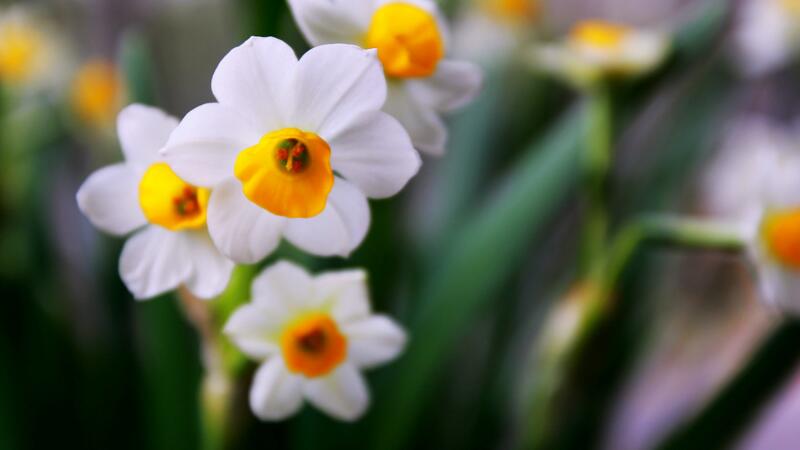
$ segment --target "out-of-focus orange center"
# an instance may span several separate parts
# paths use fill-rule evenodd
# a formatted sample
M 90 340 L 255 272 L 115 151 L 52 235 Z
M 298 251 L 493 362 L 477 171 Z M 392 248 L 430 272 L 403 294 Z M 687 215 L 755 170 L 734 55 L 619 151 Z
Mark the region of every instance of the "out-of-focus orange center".
M 163 227 L 173 231 L 198 228 L 204 226 L 206 222 L 206 208 L 210 193 L 208 189 L 196 187 L 185 182 L 176 175 L 166 163 L 156 163 L 149 167 L 142 178 L 139 185 L 139 200 L 142 211 L 149 222 Z
M 319 313 L 313 313 L 302 317 L 288 325 L 281 334 L 280 341 L 283 356 L 286 366 L 291 372 L 303 374 L 307 377 L 315 377 L 324 376 L 334 369 L 347 357 L 347 338 L 341 334 L 336 324 L 327 314 Z
M 18 24 L 10 24 L 0 28 L 0 80 L 13 83 L 25 82 L 36 69 L 37 61 L 41 56 L 43 44 L 41 35 L 34 29 Z
M 316 134 L 293 128 L 287 128 L 268 133 L 254 146 L 240 152 L 235 162 L 234 174 L 242 182 L 244 195 L 254 203 L 276 215 L 292 218 L 307 218 L 315 216 L 323 211 L 334 182 L 334 177 L 330 164 L 330 146 Z
M 72 101 L 74 109 L 80 118 L 91 125 L 101 126 L 113 123 L 117 113 L 121 107 L 124 88 L 119 73 L 114 65 L 106 61 L 95 60 L 87 63 L 79 70 L 72 87 Z
M 444 45 L 435 17 L 427 11 L 415 5 L 399 2 L 385 4 L 377 9 L 373 15 L 364 43 L 365 48 L 376 48 L 385 72 L 387 76 L 400 78 L 425 77 L 434 73 L 439 61 L 444 57 Z
M 577 23 L 572 29 L 569 35 L 569 40 L 572 44 L 586 48 L 591 48 L 605 50 L 614 50 L 619 49 L 631 32 L 630 28 L 620 25 L 598 20 L 588 20 Z
M 529 21 L 537 18 L 539 14 L 539 2 L 536 0 L 484 0 L 482 5 L 485 11 L 491 15 L 499 19 L 510 22 L 520 22 Z
M 770 213 L 766 218 L 762 227 L 762 237 L 768 249 L 774 258 L 782 265 L 795 270 L 800 270 L 800 209 L 793 209 L 793 210 Z

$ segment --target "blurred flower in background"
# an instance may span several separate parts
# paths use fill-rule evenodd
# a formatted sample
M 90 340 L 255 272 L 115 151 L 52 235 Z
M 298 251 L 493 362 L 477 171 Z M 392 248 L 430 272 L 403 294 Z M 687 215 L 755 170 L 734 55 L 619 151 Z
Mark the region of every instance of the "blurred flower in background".
M 84 63 L 78 70 L 73 80 L 71 88 L 71 103 L 77 117 L 85 125 L 98 130 L 106 129 L 112 126 L 118 113 L 126 101 L 125 83 L 115 64 L 109 61 L 101 59 L 93 59 Z
M 12 94 L 41 91 L 46 88 L 52 89 L 59 80 L 63 80 L 66 46 L 49 23 L 36 9 L 21 5 L 5 6 L 0 12 L 0 79 Z
M 796 0 L 745 0 L 739 16 L 735 38 L 735 44 L 738 51 L 737 62 L 739 67 L 745 75 L 752 76 L 762 75 L 785 66 L 795 57 L 800 49 L 800 3 Z

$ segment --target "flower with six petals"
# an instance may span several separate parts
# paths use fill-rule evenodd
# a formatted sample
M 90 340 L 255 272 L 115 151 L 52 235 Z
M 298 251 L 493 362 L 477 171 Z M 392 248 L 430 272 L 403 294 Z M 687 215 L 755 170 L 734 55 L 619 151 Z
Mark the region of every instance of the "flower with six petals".
M 210 235 L 221 252 L 238 262 L 248 263 L 260 260 L 276 247 L 282 236 L 299 248 L 317 255 L 348 255 L 364 239 L 370 219 L 367 197 L 384 198 L 396 194 L 419 169 L 420 159 L 403 127 L 392 117 L 381 111 L 386 95 L 386 82 L 374 52 L 343 44 L 315 47 L 298 60 L 291 48 L 278 39 L 254 37 L 226 54 L 213 75 L 212 90 L 218 102 L 205 104 L 189 112 L 172 135 L 162 152 L 166 160 L 179 176 L 198 186 L 213 187 L 208 206 L 208 226 Z
M 263 420 L 279 420 L 291 416 L 301 408 L 304 398 L 326 413 L 341 420 L 352 421 L 361 416 L 369 404 L 368 391 L 360 370 L 383 364 L 393 359 L 402 351 L 406 339 L 404 331 L 387 317 L 370 313 L 365 271 L 357 270 L 329 272 L 313 277 L 296 265 L 282 261 L 264 270 L 254 281 L 252 287 L 253 300 L 235 311 L 225 326 L 225 331 L 245 354 L 262 363 L 255 373 L 250 393 L 250 405 L 255 414 Z
M 202 298 L 212 298 L 224 291 L 234 265 L 215 248 L 208 235 L 205 225 L 209 191 L 187 183 L 178 177 L 160 158 L 159 151 L 179 122 L 156 108 L 132 104 L 119 113 L 117 124 L 120 142 L 125 158 L 124 162 L 105 167 L 91 174 L 77 192 L 77 201 L 80 209 L 97 228 L 114 235 L 125 235 L 141 228 L 125 244 L 120 258 L 119 269 L 124 283 L 137 299 L 149 298 L 184 285 L 195 295 Z

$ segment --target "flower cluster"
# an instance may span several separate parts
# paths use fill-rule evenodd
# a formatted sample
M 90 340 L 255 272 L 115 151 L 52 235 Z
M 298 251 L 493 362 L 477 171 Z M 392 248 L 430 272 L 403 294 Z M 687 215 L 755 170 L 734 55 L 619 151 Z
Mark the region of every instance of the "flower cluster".
M 136 104 L 126 107 L 118 116 L 117 129 L 125 161 L 96 171 L 84 182 L 77 194 L 79 208 L 97 228 L 117 236 L 135 232 L 123 248 L 119 266 L 121 277 L 136 299 L 148 299 L 184 285 L 194 296 L 210 300 L 224 291 L 236 263 L 255 264 L 273 252 L 283 237 L 296 247 L 314 255 L 347 257 L 363 240 L 370 226 L 369 198 L 385 198 L 397 194 L 420 169 L 419 151 L 442 153 L 447 133 L 439 114 L 462 106 L 475 95 L 482 79 L 479 70 L 471 64 L 446 60 L 447 29 L 434 3 L 426 0 L 352 2 L 345 6 L 333 0 L 293 0 L 289 3 L 306 37 L 316 46 L 299 59 L 288 45 L 273 37 L 252 37 L 228 53 L 220 62 L 210 83 L 216 101 L 196 107 L 180 121 L 155 108 Z M 405 333 L 387 317 L 371 315 L 363 270 L 323 274 L 314 278 L 298 267 L 284 261 L 264 271 L 252 284 L 253 303 L 239 307 L 224 329 L 245 354 L 264 363 L 253 378 L 251 408 L 262 419 L 282 419 L 299 410 L 303 397 L 333 417 L 354 421 L 367 408 L 367 390 L 358 370 L 392 360 L 404 347 Z M 77 99 L 86 118 L 102 117 L 114 88 L 105 95 Z M 105 81 L 103 66 L 85 75 Z

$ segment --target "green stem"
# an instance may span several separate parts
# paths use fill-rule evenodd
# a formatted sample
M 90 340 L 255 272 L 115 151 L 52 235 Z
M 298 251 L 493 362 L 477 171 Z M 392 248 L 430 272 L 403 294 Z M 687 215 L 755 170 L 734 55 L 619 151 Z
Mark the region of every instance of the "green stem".
M 603 252 L 608 231 L 609 216 L 608 193 L 608 178 L 612 157 L 612 117 L 610 96 L 607 87 L 601 84 L 595 87 L 589 92 L 587 101 L 588 115 L 588 121 L 585 133 L 585 155 L 584 159 L 585 169 L 586 219 L 583 234 L 583 241 L 581 251 L 581 268 L 584 274 L 596 268 L 596 264 Z

